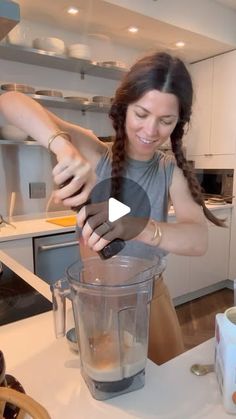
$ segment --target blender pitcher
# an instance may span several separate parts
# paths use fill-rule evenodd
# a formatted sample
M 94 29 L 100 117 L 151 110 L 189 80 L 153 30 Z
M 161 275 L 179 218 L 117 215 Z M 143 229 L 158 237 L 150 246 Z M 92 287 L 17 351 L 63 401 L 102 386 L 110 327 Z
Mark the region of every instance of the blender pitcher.
M 81 359 L 81 373 L 94 399 L 103 400 L 143 387 L 145 380 L 145 368 L 147 356 L 150 302 L 152 297 L 153 281 L 163 270 L 163 265 L 158 258 L 151 260 L 125 256 L 116 256 L 105 261 L 96 256 L 75 263 L 67 269 L 67 281 L 59 281 L 53 285 L 53 297 L 54 315 L 57 337 L 65 335 L 65 297 L 69 297 L 72 302 L 73 312 Z

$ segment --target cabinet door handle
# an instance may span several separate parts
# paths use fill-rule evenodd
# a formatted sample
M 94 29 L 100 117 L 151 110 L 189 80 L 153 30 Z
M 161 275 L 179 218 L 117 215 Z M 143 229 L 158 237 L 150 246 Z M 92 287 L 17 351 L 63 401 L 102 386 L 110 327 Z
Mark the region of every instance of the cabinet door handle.
M 204 156 L 209 157 L 213 156 L 213 154 L 207 153 L 209 154 L 204 154 Z
M 38 247 L 38 251 L 44 251 L 57 249 L 67 247 L 78 245 L 78 241 L 74 240 L 72 241 L 61 243 L 54 244 L 48 245 L 42 245 Z

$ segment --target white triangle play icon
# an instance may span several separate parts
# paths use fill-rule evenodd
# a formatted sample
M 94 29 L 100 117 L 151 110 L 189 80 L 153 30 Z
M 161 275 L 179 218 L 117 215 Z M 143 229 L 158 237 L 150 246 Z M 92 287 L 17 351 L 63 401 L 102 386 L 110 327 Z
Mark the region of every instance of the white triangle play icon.
M 131 211 L 130 207 L 117 200 L 114 198 L 109 198 L 108 205 L 108 220 L 111 222 L 113 222 L 117 220 L 127 214 Z

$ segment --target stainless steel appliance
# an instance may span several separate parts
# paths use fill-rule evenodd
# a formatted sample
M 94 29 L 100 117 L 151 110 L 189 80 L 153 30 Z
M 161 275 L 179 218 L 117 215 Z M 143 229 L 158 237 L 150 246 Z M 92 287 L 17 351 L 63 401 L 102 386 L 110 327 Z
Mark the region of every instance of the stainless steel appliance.
M 216 197 L 220 197 L 224 198 L 226 202 L 232 202 L 233 188 L 233 183 L 234 169 L 195 169 L 195 173 L 201 186 L 206 198 Z
M 78 240 L 75 232 L 65 233 L 36 237 L 33 239 L 34 257 L 34 273 L 46 282 L 50 284 L 63 277 L 68 266 L 75 262 L 78 258 L 79 254 Z

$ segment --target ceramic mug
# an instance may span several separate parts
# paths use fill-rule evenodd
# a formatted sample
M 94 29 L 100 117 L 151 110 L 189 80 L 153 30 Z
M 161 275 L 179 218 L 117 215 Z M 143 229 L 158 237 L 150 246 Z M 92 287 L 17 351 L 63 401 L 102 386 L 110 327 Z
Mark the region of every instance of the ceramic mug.
M 224 313 L 227 319 L 234 325 L 236 325 L 236 306 L 232 307 L 231 307 L 227 309 Z

